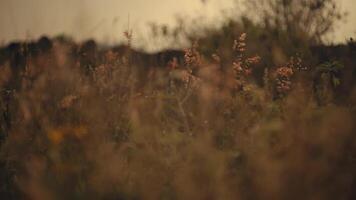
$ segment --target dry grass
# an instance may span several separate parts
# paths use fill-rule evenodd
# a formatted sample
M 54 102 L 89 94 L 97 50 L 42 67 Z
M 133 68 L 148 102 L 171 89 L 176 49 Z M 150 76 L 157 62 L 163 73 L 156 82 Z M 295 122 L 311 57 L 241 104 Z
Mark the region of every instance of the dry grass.
M 218 55 L 214 55 L 214 63 L 209 62 L 199 53 L 197 44 L 186 50 L 185 64 L 181 66 L 174 59 L 167 69 L 152 68 L 147 74 L 149 78 L 144 82 L 139 78 L 140 66 L 135 66 L 135 61 L 130 59 L 130 54 L 118 55 L 109 51 L 103 61 L 89 71 L 83 70 L 84 65 L 69 59 L 64 44 L 56 43 L 51 52 L 28 61 L 26 68 L 20 75 L 12 73 L 12 79 L 18 80 L 18 87 L 8 95 L 10 101 L 1 100 L 2 112 L 9 116 L 2 121 L 2 134 L 8 134 L 1 147 L 1 160 L 5 165 L 4 170 L 12 175 L 7 187 L 17 188 L 11 198 L 19 199 L 178 199 L 349 199 L 355 184 L 355 166 L 356 146 L 354 138 L 355 128 L 355 93 L 350 99 L 351 105 L 336 105 L 331 102 L 321 107 L 317 102 L 312 86 L 293 78 L 302 67 L 300 62 L 290 62 L 274 71 L 265 71 L 265 87 L 258 87 L 249 76 L 260 58 L 245 55 L 245 34 L 230 45 L 235 51 L 229 68 L 222 68 Z M 7 77 L 0 73 L 1 90 L 6 90 Z M 9 69 L 2 65 L 1 70 L 5 73 Z M 5 125 L 7 119 L 11 124 Z

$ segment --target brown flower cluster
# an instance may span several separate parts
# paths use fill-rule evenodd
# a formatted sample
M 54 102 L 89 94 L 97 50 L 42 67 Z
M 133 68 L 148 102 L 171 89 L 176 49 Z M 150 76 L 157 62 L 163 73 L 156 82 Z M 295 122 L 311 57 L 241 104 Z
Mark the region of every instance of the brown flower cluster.
M 292 75 L 293 77 L 294 72 L 292 68 L 283 66 L 277 69 L 276 76 L 276 89 L 278 94 L 283 96 L 284 95 L 291 90 L 292 83 L 291 80 Z
M 187 89 L 193 89 L 197 87 L 198 87 L 200 80 L 195 74 L 194 76 L 193 70 L 197 69 L 197 67 L 201 65 L 202 61 L 202 57 L 197 49 L 198 48 L 198 44 L 196 41 L 192 46 L 191 48 L 185 49 L 184 61 L 184 65 L 182 67 L 179 63 L 177 58 L 175 57 L 170 61 L 167 63 L 167 67 L 170 71 L 170 77 L 172 82 L 178 81 L 179 83 L 183 83 L 184 88 Z
M 201 56 L 197 49 L 198 48 L 198 44 L 196 41 L 191 48 L 185 50 L 185 56 L 184 54 L 185 64 L 189 67 L 196 67 L 200 65 L 202 60 L 201 61 Z
M 294 74 L 299 71 L 304 71 L 308 69 L 307 67 L 303 65 L 302 60 L 299 56 L 295 56 L 297 57 L 291 57 L 289 61 L 285 65 L 285 66 L 277 68 L 276 75 L 275 84 L 276 82 L 276 91 L 279 97 L 284 96 L 292 89 L 292 83 L 291 79 Z
M 252 65 L 257 64 L 260 62 L 260 57 L 258 56 L 249 57 L 245 58 L 243 54 L 246 50 L 246 45 L 245 41 L 247 36 L 244 32 L 239 38 L 239 39 L 234 41 L 233 47 L 233 51 L 237 54 L 232 64 L 232 67 L 236 81 L 236 85 L 235 87 L 239 89 L 242 89 L 245 84 L 246 80 L 245 82 L 246 77 L 247 77 L 252 74 Z
M 277 69 L 277 73 L 278 77 L 283 77 L 287 78 L 292 76 L 294 73 L 292 68 L 286 67 L 281 67 Z
M 304 71 L 308 70 L 308 67 L 304 66 L 302 62 L 302 59 L 298 56 L 296 57 L 291 57 L 288 64 L 287 64 L 289 67 L 299 71 Z
M 238 40 L 234 40 L 233 50 L 236 51 L 240 52 L 244 52 L 246 50 L 245 47 L 246 49 L 246 44 L 245 42 L 247 35 L 246 33 L 242 33 L 239 38 Z

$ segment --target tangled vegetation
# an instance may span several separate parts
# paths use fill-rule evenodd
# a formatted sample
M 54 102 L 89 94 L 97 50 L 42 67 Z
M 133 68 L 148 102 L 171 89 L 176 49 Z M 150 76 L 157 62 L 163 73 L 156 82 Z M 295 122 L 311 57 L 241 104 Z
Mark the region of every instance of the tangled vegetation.
M 120 49 L 97 49 L 95 42 L 91 41 L 78 45 L 61 38 L 51 39 L 43 38 L 36 43 L 23 43 L 11 45 L 0 53 L 0 199 L 12 199 L 55 200 L 105 199 L 109 200 L 128 199 L 176 200 L 181 199 L 352 199 L 356 198 L 356 140 L 355 135 L 356 109 L 355 62 L 348 58 L 345 62 L 331 59 L 327 54 L 316 63 L 296 55 L 273 66 L 258 54 L 249 53 L 248 34 L 237 34 L 225 52 L 220 49 L 201 52 L 210 44 L 202 44 L 208 37 L 194 43 L 188 48 L 168 60 L 164 57 L 162 66 L 144 66 L 148 59 L 139 60 L 136 51 L 131 48 L 132 32 L 126 31 L 128 45 Z M 355 52 L 355 44 L 350 42 L 348 52 Z M 264 72 L 256 75 L 255 70 Z

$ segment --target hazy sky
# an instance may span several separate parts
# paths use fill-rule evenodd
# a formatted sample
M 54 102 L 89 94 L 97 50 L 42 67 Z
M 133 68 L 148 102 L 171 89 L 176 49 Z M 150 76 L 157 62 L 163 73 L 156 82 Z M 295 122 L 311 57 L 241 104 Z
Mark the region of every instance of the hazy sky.
M 147 32 L 147 25 L 149 22 L 168 23 L 173 24 L 176 14 L 182 14 L 190 16 L 205 15 L 207 20 L 215 18 L 220 14 L 222 9 L 231 8 L 233 0 L 208 0 L 209 4 L 204 5 L 201 0 L 0 0 L 0 40 L 2 43 L 17 39 L 36 38 L 43 34 L 52 35 L 56 35 L 60 33 L 65 33 L 74 37 L 75 39 L 80 40 L 91 37 L 101 41 L 112 42 L 116 42 L 122 40 L 122 32 L 127 28 L 128 22 L 128 18 L 130 18 L 130 27 L 144 37 Z M 334 36 L 336 42 L 343 41 L 347 38 L 356 36 L 356 12 L 352 13 L 351 12 L 356 9 L 356 0 L 338 0 L 344 9 L 350 12 L 348 19 L 348 23 L 339 26 Z

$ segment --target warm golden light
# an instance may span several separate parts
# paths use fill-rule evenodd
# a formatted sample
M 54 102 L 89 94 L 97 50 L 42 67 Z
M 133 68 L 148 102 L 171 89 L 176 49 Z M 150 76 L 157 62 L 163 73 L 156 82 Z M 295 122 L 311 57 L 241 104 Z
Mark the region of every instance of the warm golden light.
M 150 22 L 174 24 L 176 15 L 186 15 L 192 17 L 202 15 L 208 20 L 212 21 L 221 15 L 221 10 L 231 8 L 235 0 L 212 0 L 208 1 L 194 0 L 132 0 L 128 1 L 120 0 L 105 0 L 101 1 L 93 0 L 59 0 L 55 1 L 39 0 L 8 0 L 0 2 L 0 41 L 6 42 L 16 39 L 37 38 L 41 35 L 46 34 L 51 36 L 63 33 L 70 35 L 76 39 L 81 40 L 92 37 L 98 40 L 111 43 L 115 42 L 122 41 L 122 32 L 127 28 L 128 22 L 128 14 L 130 17 L 130 25 L 141 38 L 148 39 L 143 36 L 147 33 L 148 28 L 147 24 Z M 356 9 L 356 4 L 351 0 L 339 0 L 340 4 L 345 10 L 350 12 L 346 24 L 340 24 L 335 34 L 331 36 L 333 42 L 344 42 L 346 38 L 355 36 L 356 29 L 354 25 L 356 22 L 356 14 L 352 11 Z

